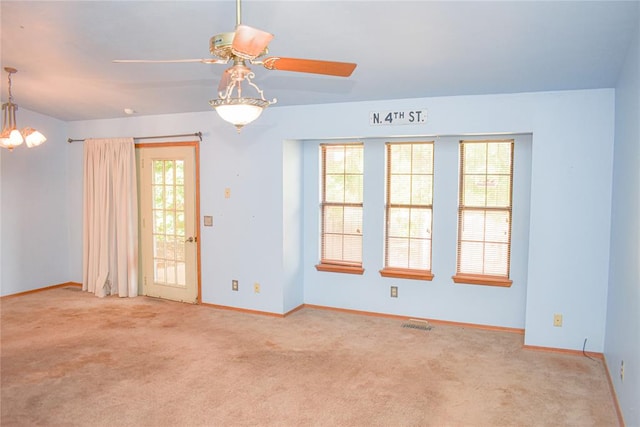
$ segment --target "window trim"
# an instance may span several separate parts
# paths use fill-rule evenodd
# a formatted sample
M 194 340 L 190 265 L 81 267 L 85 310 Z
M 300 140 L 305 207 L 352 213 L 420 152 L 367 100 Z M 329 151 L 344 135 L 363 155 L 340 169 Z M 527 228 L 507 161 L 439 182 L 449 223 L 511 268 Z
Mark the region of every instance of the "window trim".
M 511 279 L 500 276 L 483 275 L 471 274 L 457 274 L 452 277 L 454 283 L 461 284 L 468 284 L 483 285 L 503 287 L 511 287 L 513 282 Z
M 434 276 L 431 270 L 411 269 L 407 268 L 385 267 L 379 271 L 380 275 L 384 277 L 399 278 L 432 281 Z
M 364 272 L 364 268 L 360 265 L 355 265 L 335 263 L 323 262 L 315 265 L 316 271 L 331 272 L 343 273 L 352 274 L 357 274 L 362 275 Z
M 456 266 L 456 272 L 452 277 L 454 283 L 461 284 L 471 284 L 504 287 L 510 287 L 513 282 L 510 278 L 511 267 L 512 232 L 513 210 L 513 179 L 515 144 L 515 138 L 502 139 L 459 140 L 459 162 L 460 166 L 459 175 L 458 218 L 458 230 L 456 246 L 457 247 Z M 492 211 L 508 212 L 509 218 L 509 233 L 507 257 L 506 263 L 507 273 L 505 276 L 497 275 L 470 273 L 464 273 L 460 271 L 461 235 L 462 214 L 465 210 Z M 467 207 L 463 204 L 464 186 L 464 143 L 510 143 L 511 147 L 510 173 L 509 203 L 508 207 L 478 206 L 471 206 Z
M 320 208 L 320 262 L 315 267 L 317 271 L 342 273 L 363 275 L 364 271 L 362 262 L 356 262 L 328 259 L 323 259 L 325 233 L 324 228 L 325 219 L 324 216 L 324 209 L 329 206 L 346 207 L 359 207 L 364 214 L 364 200 L 358 203 L 350 202 L 326 202 L 326 147 L 332 147 L 340 146 L 344 147 L 351 146 L 360 146 L 364 152 L 364 143 L 360 142 L 347 142 L 345 143 L 324 143 L 320 144 L 320 151 L 321 185 L 320 191 L 321 195 Z M 363 234 L 361 230 L 360 235 L 362 239 Z M 364 170 L 362 176 L 364 181 Z
M 394 267 L 388 266 L 388 258 L 389 254 L 388 250 L 389 238 L 388 234 L 389 228 L 389 211 L 394 208 L 423 209 L 429 209 L 431 213 L 431 231 L 433 228 L 433 199 L 429 205 L 399 203 L 393 204 L 390 201 L 391 179 L 391 150 L 392 146 L 426 144 L 431 146 L 432 161 L 431 168 L 431 190 L 433 196 L 433 184 L 435 177 L 435 140 L 419 141 L 385 142 L 385 149 L 386 158 L 385 165 L 385 211 L 384 242 L 384 266 L 379 272 L 382 277 L 402 278 L 407 279 L 432 281 L 434 276 L 431 269 L 417 269 L 405 267 Z M 432 268 L 433 238 L 429 238 L 430 249 L 429 254 L 430 255 L 429 264 Z M 414 175 L 412 170 L 410 176 Z

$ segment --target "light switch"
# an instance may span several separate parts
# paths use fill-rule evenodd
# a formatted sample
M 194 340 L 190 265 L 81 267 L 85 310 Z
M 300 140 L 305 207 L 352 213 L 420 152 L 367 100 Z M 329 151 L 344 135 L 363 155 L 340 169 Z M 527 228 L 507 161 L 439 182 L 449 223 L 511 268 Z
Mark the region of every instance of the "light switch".
M 204 216 L 204 226 L 208 226 L 209 227 L 213 226 L 213 217 L 211 216 Z
M 224 191 L 225 197 L 226 199 L 230 198 L 231 190 L 230 188 L 225 188 L 225 193 Z

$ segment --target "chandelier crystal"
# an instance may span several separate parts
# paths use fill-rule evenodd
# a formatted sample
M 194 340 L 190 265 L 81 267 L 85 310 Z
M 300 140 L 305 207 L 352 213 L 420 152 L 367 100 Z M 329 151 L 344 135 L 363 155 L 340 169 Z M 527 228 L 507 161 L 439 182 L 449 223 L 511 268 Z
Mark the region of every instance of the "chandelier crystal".
M 40 145 L 46 141 L 46 137 L 37 130 L 30 127 L 25 127 L 22 131 L 18 130 L 16 122 L 16 113 L 18 106 L 13 103 L 13 98 L 11 90 L 12 86 L 11 76 L 18 71 L 14 68 L 10 67 L 3 68 L 8 74 L 8 102 L 2 104 L 2 130 L 0 134 L 0 146 L 11 151 L 16 147 L 26 141 L 26 145 L 30 148 Z

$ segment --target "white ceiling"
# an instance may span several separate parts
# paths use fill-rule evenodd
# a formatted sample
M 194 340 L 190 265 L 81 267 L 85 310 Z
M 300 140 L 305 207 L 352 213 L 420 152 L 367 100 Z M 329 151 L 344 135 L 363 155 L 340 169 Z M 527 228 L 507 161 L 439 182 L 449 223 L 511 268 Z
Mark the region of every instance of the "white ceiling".
M 455 95 L 521 92 L 614 87 L 639 17 L 639 1 L 502 1 L 496 2 L 474 1 L 292 1 L 247 0 L 242 2 L 242 23 L 276 34 L 269 47 L 270 55 L 353 62 L 359 64 L 351 77 L 343 78 L 269 70 L 255 65 L 256 80 L 268 99 L 278 98 L 276 106 Z M 209 58 L 208 41 L 215 34 L 235 29 L 235 1 L 1 1 L 1 64 L 19 69 L 13 80 L 13 97 L 18 106 L 67 121 L 126 116 L 122 109 L 132 108 L 140 115 L 202 111 L 211 110 L 208 101 L 216 97 L 216 89 L 225 65 L 185 64 L 113 64 L 112 59 L 164 59 Z M 2 71 L 2 100 L 7 100 L 7 74 Z

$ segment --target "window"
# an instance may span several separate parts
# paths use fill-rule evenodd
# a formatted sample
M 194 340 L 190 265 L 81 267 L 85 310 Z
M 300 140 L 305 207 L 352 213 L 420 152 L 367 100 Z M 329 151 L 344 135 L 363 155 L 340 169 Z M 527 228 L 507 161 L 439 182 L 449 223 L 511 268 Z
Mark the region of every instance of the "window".
M 324 144 L 320 146 L 321 152 L 321 259 L 316 268 L 321 271 L 327 271 L 360 274 L 364 272 L 362 265 L 362 233 L 363 211 L 363 144 Z
M 418 142 L 414 143 L 386 143 L 386 204 L 385 261 L 384 268 L 380 272 L 381 276 L 429 280 L 433 278 L 431 271 L 431 244 L 433 181 L 433 142 Z
M 510 270 L 513 164 L 513 140 L 464 141 L 460 141 L 460 177 L 457 254 L 457 272 L 453 278 L 456 283 L 481 284 L 499 286 L 511 286 L 512 282 L 509 278 Z

